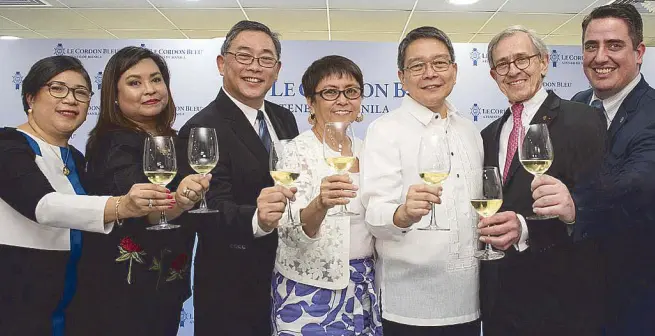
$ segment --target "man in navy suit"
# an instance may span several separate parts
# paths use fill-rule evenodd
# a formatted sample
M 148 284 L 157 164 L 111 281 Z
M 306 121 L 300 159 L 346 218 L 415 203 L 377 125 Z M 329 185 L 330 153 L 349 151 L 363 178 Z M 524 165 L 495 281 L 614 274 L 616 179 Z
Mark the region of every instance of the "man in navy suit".
M 583 21 L 584 72 L 593 88 L 576 94 L 572 99 L 597 107 L 608 121 L 607 147 L 604 160 L 597 173 L 570 195 L 561 182 L 551 177 L 539 178 L 533 182 L 535 213 L 557 215 L 566 222 L 575 222 L 573 233 L 575 240 L 595 239 L 600 243 L 602 256 L 607 265 L 607 315 L 604 335 L 655 335 L 655 248 L 651 245 L 655 232 L 655 176 L 655 90 L 641 77 L 640 70 L 646 48 L 643 42 L 643 25 L 640 13 L 631 5 L 615 5 L 597 7 Z

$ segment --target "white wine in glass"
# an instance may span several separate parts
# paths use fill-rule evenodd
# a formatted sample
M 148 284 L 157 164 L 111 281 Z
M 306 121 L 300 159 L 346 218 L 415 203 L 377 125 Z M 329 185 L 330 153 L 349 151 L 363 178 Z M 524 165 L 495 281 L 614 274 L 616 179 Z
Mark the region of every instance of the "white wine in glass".
M 350 122 L 329 122 L 325 124 L 323 136 L 323 155 L 327 164 L 339 174 L 347 174 L 356 162 L 357 159 L 356 154 L 354 131 Z M 336 212 L 330 213 L 326 216 L 342 217 L 340 216 L 357 216 L 359 213 L 352 211 L 344 203 Z
M 554 153 L 552 144 L 549 133 L 547 124 L 534 124 L 529 126 L 527 132 L 518 149 L 519 153 L 519 160 L 526 171 L 536 176 L 540 176 L 546 173 L 550 167 L 554 158 Z M 526 219 L 535 220 L 542 220 L 556 218 L 558 216 L 542 216 L 534 214 L 526 217 Z
M 438 127 L 431 127 L 427 129 L 425 134 L 422 136 L 419 149 L 419 160 L 418 164 L 419 176 L 427 185 L 439 185 L 446 180 L 450 173 L 451 166 L 449 145 L 445 127 Z M 435 204 L 431 203 L 430 224 L 426 227 L 418 228 L 419 230 L 442 231 L 448 231 L 449 227 L 444 227 L 437 224 L 435 212 Z
M 177 173 L 177 166 L 174 142 L 173 138 L 169 136 L 155 136 L 146 138 L 144 146 L 143 163 L 143 169 L 144 173 L 151 183 L 164 187 L 172 181 Z M 159 223 L 155 225 L 147 227 L 148 230 L 164 230 L 178 228 L 179 225 L 168 223 L 165 212 L 161 211 Z
M 300 177 L 300 163 L 296 146 L 292 140 L 279 140 L 279 141 L 271 143 L 269 157 L 269 163 L 270 175 L 276 184 L 281 185 L 288 188 L 293 186 L 294 182 Z M 287 205 L 287 219 L 286 224 L 292 226 L 301 226 L 302 224 L 299 219 L 293 217 L 291 206 L 292 202 L 289 198 Z
M 480 216 L 484 218 L 493 216 L 501 208 L 503 201 L 502 184 L 498 167 L 484 167 L 481 172 L 482 183 L 482 187 L 472 193 L 471 205 Z M 488 242 L 484 249 L 475 251 L 475 257 L 481 260 L 496 260 L 504 257 L 504 253 L 500 251 L 495 251 Z
M 191 129 L 189 136 L 187 153 L 190 166 L 199 174 L 204 176 L 212 171 L 218 162 L 219 156 L 217 133 L 214 128 L 197 127 Z M 189 211 L 189 213 L 215 213 L 220 211 L 215 209 L 211 209 L 207 207 L 205 191 L 203 189 L 201 203 L 198 209 Z

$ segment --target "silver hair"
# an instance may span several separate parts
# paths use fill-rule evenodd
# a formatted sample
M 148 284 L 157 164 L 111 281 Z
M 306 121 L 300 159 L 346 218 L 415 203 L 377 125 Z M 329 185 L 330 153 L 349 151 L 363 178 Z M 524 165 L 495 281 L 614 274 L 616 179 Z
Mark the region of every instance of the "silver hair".
M 515 25 L 507 28 L 502 31 L 493 37 L 491 41 L 489 42 L 487 50 L 487 57 L 489 65 L 493 68 L 495 65 L 493 60 L 493 56 L 492 52 L 501 40 L 508 37 L 520 32 L 526 33 L 529 37 L 532 43 L 534 48 L 541 56 L 543 58 L 548 55 L 548 49 L 546 45 L 543 41 L 537 34 L 535 31 L 519 25 Z

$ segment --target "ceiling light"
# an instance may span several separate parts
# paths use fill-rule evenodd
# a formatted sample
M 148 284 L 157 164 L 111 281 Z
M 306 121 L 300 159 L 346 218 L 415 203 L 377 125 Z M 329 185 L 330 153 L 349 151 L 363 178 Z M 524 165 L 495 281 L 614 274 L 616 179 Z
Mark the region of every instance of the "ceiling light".
M 0 40 L 16 40 L 21 38 L 14 36 L 0 36 Z
M 479 1 L 480 0 L 448 0 L 449 3 L 456 5 L 468 5 L 473 4 Z

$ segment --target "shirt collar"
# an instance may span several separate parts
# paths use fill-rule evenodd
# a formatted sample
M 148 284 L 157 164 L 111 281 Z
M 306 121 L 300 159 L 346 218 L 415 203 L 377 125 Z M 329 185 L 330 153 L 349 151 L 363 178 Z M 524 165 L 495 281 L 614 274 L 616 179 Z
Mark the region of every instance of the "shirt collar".
M 546 90 L 542 86 L 533 96 L 533 97 L 521 103 L 523 104 L 522 120 L 530 122 L 536 113 L 547 98 L 548 94 Z M 510 108 L 511 111 L 511 105 Z
M 604 108 L 608 117 L 611 115 L 613 116 L 618 110 L 623 101 L 627 96 L 637 85 L 640 82 L 642 75 L 639 73 L 629 84 L 616 94 L 604 100 L 601 99 Z M 592 90 L 593 94 L 589 103 L 593 102 L 594 100 L 599 99 Z
M 428 108 L 418 102 L 408 95 L 406 95 L 403 99 L 401 106 L 404 108 L 408 109 L 411 114 L 421 123 L 426 126 L 434 119 L 438 117 L 440 120 L 439 114 L 434 112 Z M 447 118 L 457 113 L 457 109 L 450 102 L 447 98 L 445 102 L 447 110 Z
M 222 90 L 234 103 L 245 115 L 248 119 L 252 121 L 256 120 L 258 110 L 244 104 L 233 97 L 223 88 Z M 265 112 L 264 106 L 263 102 L 260 111 Z M 266 117 L 266 115 L 264 112 L 264 116 Z

